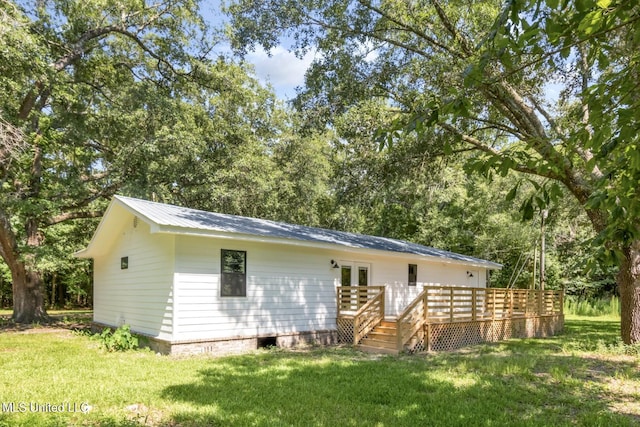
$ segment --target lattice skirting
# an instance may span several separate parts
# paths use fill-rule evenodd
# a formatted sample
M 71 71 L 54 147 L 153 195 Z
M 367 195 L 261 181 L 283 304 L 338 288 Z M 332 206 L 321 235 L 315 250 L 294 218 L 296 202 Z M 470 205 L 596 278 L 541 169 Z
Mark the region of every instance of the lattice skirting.
M 343 343 L 353 343 L 354 339 L 354 320 L 351 318 L 337 318 L 337 326 L 338 342 Z
M 423 351 L 448 351 L 458 349 L 467 346 L 487 342 L 495 342 L 512 338 L 548 337 L 554 335 L 563 330 L 564 324 L 564 316 L 560 315 L 536 317 L 447 323 L 425 325 L 424 330 L 418 332 L 405 346 L 405 350 L 411 353 Z M 354 326 L 352 318 L 338 318 L 337 323 L 338 342 L 348 344 L 353 343 L 354 335 Z
M 564 326 L 564 315 L 547 316 L 524 318 L 464 322 L 441 324 L 432 324 L 425 326 L 424 340 L 416 339 L 407 346 L 407 350 L 412 352 L 419 351 L 447 351 L 485 342 L 494 342 L 511 338 L 545 337 L 554 335 L 562 330 Z

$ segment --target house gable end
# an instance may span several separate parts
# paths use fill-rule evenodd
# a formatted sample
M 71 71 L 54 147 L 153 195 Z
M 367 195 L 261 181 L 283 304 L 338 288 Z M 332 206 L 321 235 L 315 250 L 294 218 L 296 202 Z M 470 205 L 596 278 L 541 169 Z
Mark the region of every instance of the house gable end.
M 140 222 L 144 222 L 150 229 L 151 233 L 157 229 L 157 225 L 127 205 L 114 198 L 108 207 L 89 244 L 85 249 L 77 252 L 74 255 L 79 258 L 94 258 L 108 253 L 115 244 L 120 234 L 132 224 L 137 227 Z

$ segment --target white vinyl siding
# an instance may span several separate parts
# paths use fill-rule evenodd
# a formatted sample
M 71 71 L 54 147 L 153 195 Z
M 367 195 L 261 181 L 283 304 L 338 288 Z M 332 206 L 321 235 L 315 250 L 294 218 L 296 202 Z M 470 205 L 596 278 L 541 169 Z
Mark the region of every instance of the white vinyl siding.
M 320 330 L 336 329 L 336 275 L 330 267 L 330 256 L 324 251 L 281 245 L 179 236 L 176 242 L 176 272 L 175 277 L 176 301 L 176 338 L 180 340 L 187 339 L 272 335 Z M 221 248 L 246 251 L 247 273 L 246 297 L 220 297 L 220 252 Z
M 467 266 L 415 260 L 409 261 L 418 265 L 418 282 L 416 287 L 409 287 L 407 281 L 408 260 L 401 256 L 377 256 L 285 245 L 200 237 L 176 236 L 175 311 L 174 340 L 206 339 L 277 335 L 298 332 L 336 329 L 336 288 L 340 282 L 341 269 L 331 268 L 331 260 L 369 266 L 369 285 L 386 285 L 386 316 L 394 317 L 421 292 L 424 285 L 448 285 L 465 286 L 467 282 Z M 247 297 L 220 297 L 220 250 L 224 249 L 246 251 Z
M 469 267 L 463 265 L 413 260 L 405 263 L 396 261 L 384 267 L 382 277 L 377 277 L 373 284 L 384 283 L 386 287 L 385 314 L 390 317 L 394 317 L 401 313 L 407 305 L 413 301 L 422 291 L 424 286 L 469 286 L 467 274 Z M 417 264 L 417 286 L 408 286 L 407 269 L 409 263 Z M 478 276 L 478 287 L 486 287 L 485 270 L 476 267 L 473 272 L 482 272 Z M 375 269 L 374 274 L 379 270 Z
M 171 339 L 173 330 L 173 296 L 172 291 L 174 248 L 174 236 L 151 234 L 149 226 L 140 220 L 134 222 L 133 214 L 125 214 L 131 218 L 126 222 L 123 230 L 112 230 L 121 236 L 105 256 L 96 257 L 94 264 L 94 321 L 115 327 L 128 323 L 133 331 L 164 339 Z M 128 269 L 121 269 L 121 257 L 128 257 Z

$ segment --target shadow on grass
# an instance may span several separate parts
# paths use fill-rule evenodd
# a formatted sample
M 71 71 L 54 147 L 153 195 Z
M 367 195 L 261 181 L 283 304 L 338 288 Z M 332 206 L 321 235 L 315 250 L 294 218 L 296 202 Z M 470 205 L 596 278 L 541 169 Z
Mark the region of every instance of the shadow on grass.
M 93 310 L 54 310 L 49 312 L 49 321 L 45 323 L 19 324 L 14 322 L 11 318 L 11 313 L 4 315 L 0 315 L 0 332 L 21 332 L 31 330 L 42 330 L 44 331 L 52 329 L 90 330 L 92 320 Z
M 633 360 L 601 359 L 561 351 L 566 345 L 587 348 L 593 340 L 615 341 L 616 327 L 606 322 L 572 321 L 563 336 L 540 340 L 513 340 L 498 344 L 481 346 L 465 351 L 421 356 L 371 357 L 350 350 L 330 349 L 299 353 L 278 351 L 210 361 L 200 372 L 197 382 L 172 385 L 164 389 L 163 398 L 183 403 L 185 409 L 173 415 L 168 425 L 196 426 L 201 425 L 278 425 L 353 426 L 366 425 L 399 426 L 407 425 L 460 426 L 514 425 L 519 426 L 558 425 L 628 426 L 639 424 L 638 391 L 611 388 L 611 378 L 626 379 L 632 384 L 640 383 L 640 375 Z M 630 402 L 631 410 L 620 409 L 619 402 Z

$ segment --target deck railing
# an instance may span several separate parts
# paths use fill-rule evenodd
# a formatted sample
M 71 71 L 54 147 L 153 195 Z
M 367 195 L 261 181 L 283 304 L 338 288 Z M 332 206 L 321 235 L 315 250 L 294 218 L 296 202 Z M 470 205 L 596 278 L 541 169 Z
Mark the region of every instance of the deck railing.
M 380 292 L 359 309 L 354 316 L 354 345 L 356 345 L 384 319 L 384 315 L 385 309 L 384 304 L 385 300 L 384 295 L 384 287 L 381 292 Z
M 346 316 L 353 317 L 353 337 L 355 345 L 384 319 L 385 305 L 385 286 L 337 286 L 338 317 L 342 317 Z
M 364 305 L 369 301 L 381 293 L 384 294 L 385 286 L 337 286 L 338 316 L 347 315 L 352 316 Z
M 412 301 L 398 317 L 396 322 L 397 344 L 398 351 L 401 351 L 405 344 L 417 333 L 423 328 L 427 318 L 425 300 L 428 290 L 424 289 L 422 293 Z
M 399 351 L 426 324 L 450 323 L 476 321 L 559 315 L 563 314 L 563 292 L 556 291 L 521 290 L 494 288 L 442 287 L 424 287 L 423 291 L 397 318 L 397 345 Z

